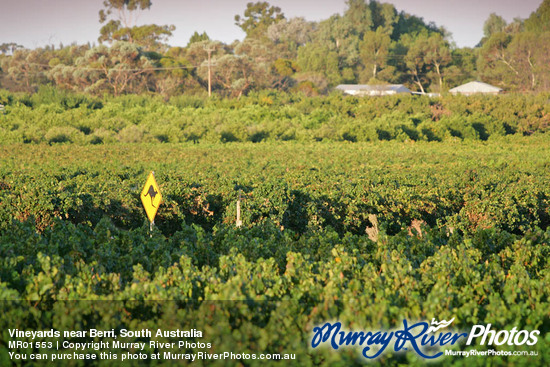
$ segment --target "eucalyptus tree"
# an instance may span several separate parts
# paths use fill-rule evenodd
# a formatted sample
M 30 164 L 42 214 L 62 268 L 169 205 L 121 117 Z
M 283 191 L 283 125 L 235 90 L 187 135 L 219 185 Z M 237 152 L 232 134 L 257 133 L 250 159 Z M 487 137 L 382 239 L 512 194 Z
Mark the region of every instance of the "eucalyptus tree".
M 391 44 L 391 39 L 388 33 L 384 32 L 383 28 L 379 27 L 376 31 L 370 31 L 366 32 L 360 45 L 361 60 L 366 70 L 366 74 L 365 81 L 371 80 L 373 81 L 377 80 L 378 75 L 382 68 L 386 68 Z
M 312 41 L 312 35 L 316 29 L 316 23 L 307 21 L 303 18 L 292 18 L 288 20 L 285 19 L 271 25 L 267 28 L 267 36 L 273 43 L 277 52 L 279 53 L 279 58 L 291 58 L 296 59 L 298 48 Z
M 161 51 L 166 49 L 165 43 L 175 30 L 175 26 L 171 25 L 158 25 L 154 24 L 142 25 L 137 26 L 137 18 L 139 13 L 144 10 L 150 9 L 152 4 L 151 0 L 104 0 L 103 4 L 104 8 L 99 11 L 99 20 L 101 24 L 104 24 L 100 30 L 99 42 L 105 42 L 112 43 L 116 41 L 125 41 L 131 43 L 135 43 L 149 50 L 159 50 Z
M 550 0 L 544 0 L 534 13 L 532 13 L 525 21 L 525 30 L 528 31 L 538 33 L 550 32 Z
M 440 33 L 432 33 L 427 39 L 424 45 L 425 47 L 425 53 L 424 60 L 431 68 L 429 75 L 437 82 L 437 92 L 442 93 L 444 88 L 444 79 L 443 81 L 444 68 L 450 64 L 452 60 L 451 55 L 451 51 L 448 43 Z
M 12 85 L 17 89 L 28 91 L 34 91 L 39 85 L 47 83 L 47 73 L 49 66 L 49 60 L 52 58 L 51 51 L 44 48 L 39 48 L 31 50 L 22 48 L 24 49 L 16 49 L 11 56 L 4 57 L 0 66 L 8 79 L 10 79 Z
M 138 93 L 145 90 L 148 78 L 154 72 L 154 65 L 152 61 L 142 50 L 139 46 L 128 42 L 119 41 L 115 43 L 110 47 L 102 45 L 93 48 L 86 52 L 84 56 L 77 59 L 75 65 L 72 77 L 74 83 L 87 92 L 95 94 L 101 94 L 107 92 L 117 95 L 128 93 Z
M 249 2 L 243 16 L 239 15 L 235 15 L 234 19 L 236 25 L 242 29 L 246 33 L 247 37 L 255 37 L 259 38 L 266 37 L 268 27 L 273 24 L 286 18 L 285 17 L 280 8 L 275 6 L 271 6 L 268 2 L 262 1 L 260 2 Z
M 412 83 L 418 87 L 419 90 L 423 95 L 426 91 L 424 87 L 428 85 L 429 81 L 427 78 L 428 66 L 425 59 L 425 54 L 427 46 L 427 42 L 428 36 L 426 31 L 415 36 L 408 34 L 403 35 L 400 39 L 400 44 L 403 54 L 403 59 L 407 72 L 410 77 Z

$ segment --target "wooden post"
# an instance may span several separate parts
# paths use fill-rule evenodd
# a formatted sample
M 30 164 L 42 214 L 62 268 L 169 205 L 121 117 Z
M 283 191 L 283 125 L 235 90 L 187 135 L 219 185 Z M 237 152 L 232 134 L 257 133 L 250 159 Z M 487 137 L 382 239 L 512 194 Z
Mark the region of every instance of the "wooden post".
M 241 190 L 239 190 L 239 194 L 236 206 L 237 210 L 237 214 L 236 225 L 237 227 L 241 227 L 242 226 L 241 213 L 241 206 L 240 208 L 241 200 Z

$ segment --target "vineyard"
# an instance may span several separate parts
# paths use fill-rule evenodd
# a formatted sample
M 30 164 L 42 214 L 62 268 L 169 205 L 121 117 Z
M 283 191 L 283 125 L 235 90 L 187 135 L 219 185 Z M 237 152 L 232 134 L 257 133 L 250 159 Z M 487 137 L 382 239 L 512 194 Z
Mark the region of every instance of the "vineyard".
M 31 143 L 94 145 L 120 143 L 184 143 L 273 142 L 290 141 L 307 143 L 314 142 L 437 141 L 478 140 L 485 141 L 510 135 L 530 135 L 547 131 L 550 127 L 550 106 L 548 94 L 463 97 L 450 96 L 434 99 L 408 95 L 394 96 L 366 101 L 355 97 L 346 97 L 336 93 L 326 97 L 308 98 L 303 95 L 278 92 L 264 92 L 237 99 L 204 98 L 186 95 L 176 96 L 167 101 L 156 97 L 132 95 L 100 98 L 70 93 L 50 88 L 43 88 L 34 95 L 9 93 L 0 90 L 0 104 L 5 105 L 4 115 L 0 115 L 0 144 Z
M 142 132 L 136 144 L 117 139 L 129 117 L 112 117 L 103 127 L 90 123 L 88 129 L 71 127 L 83 141 L 47 139 L 51 125 L 68 131 L 72 121 L 92 122 L 106 106 L 67 108 L 35 102 L 29 108 L 14 96 L 0 117 L 3 143 L 0 147 L 0 300 L 0 365 L 18 364 L 8 358 L 8 328 L 47 330 L 174 328 L 203 330 L 214 351 L 238 350 L 244 352 L 297 353 L 292 365 L 358 365 L 366 363 L 357 349 L 309 349 L 312 327 L 335 319 L 352 329 L 392 329 L 406 320 L 456 319 L 454 325 L 465 330 L 473 325 L 491 323 L 494 329 L 539 329 L 538 357 L 491 357 L 490 365 L 550 365 L 550 135 L 545 134 L 544 116 L 548 107 L 528 98 L 522 102 L 540 110 L 539 126 L 526 116 L 523 125 L 511 122 L 500 130 L 483 129 L 488 135 L 483 140 L 474 128 L 472 138 L 442 133 L 442 139 L 395 138 L 372 142 L 312 138 L 309 132 L 331 125 L 323 122 L 311 128 L 307 119 L 319 112 L 309 111 L 297 130 L 304 132 L 303 139 L 276 139 L 271 131 L 259 145 L 244 137 L 221 145 L 222 130 L 208 125 L 201 136 L 176 142 L 152 140 L 147 121 L 159 120 L 145 113 L 133 126 Z M 163 198 L 151 233 L 139 196 L 148 173 L 154 170 Z M 425 364 L 413 354 L 387 351 L 371 365 Z M 483 366 L 489 361 L 481 358 L 442 357 L 432 365 Z M 52 117 L 51 121 L 31 126 L 20 122 L 40 115 Z M 435 111 L 436 107 L 400 101 L 397 106 Z M 112 141 L 92 142 L 97 131 L 111 131 Z M 463 100 L 459 103 L 479 103 L 498 112 L 500 107 L 489 100 Z M 241 197 L 242 227 L 236 227 L 236 201 Z M 326 115 L 340 117 L 334 101 L 327 102 Z M 455 118 L 445 112 L 439 120 L 424 115 L 436 128 L 438 121 Z M 275 107 L 244 107 L 235 110 L 273 111 Z M 368 106 L 357 105 L 354 111 L 366 111 Z M 29 142 L 19 138 L 32 136 L 41 137 Z M 260 365 L 250 360 L 235 365 Z M 86 363 L 74 360 L 59 365 Z M 184 108 L 169 104 L 166 110 Z M 522 349 L 506 345 L 502 349 Z

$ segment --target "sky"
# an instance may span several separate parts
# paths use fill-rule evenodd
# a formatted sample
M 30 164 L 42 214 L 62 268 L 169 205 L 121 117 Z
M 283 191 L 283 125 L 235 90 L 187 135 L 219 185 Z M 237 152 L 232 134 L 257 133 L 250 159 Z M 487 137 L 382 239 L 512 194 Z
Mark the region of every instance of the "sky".
M 0 43 L 14 42 L 29 48 L 42 47 L 46 45 L 69 45 L 73 43 L 82 44 L 98 44 L 100 26 L 98 12 L 102 8 L 103 0 L 0 0 Z M 427 22 L 433 22 L 438 26 L 443 26 L 452 33 L 452 38 L 457 47 L 474 47 L 483 37 L 483 24 L 490 14 L 494 12 L 510 22 L 516 17 L 527 18 L 544 0 L 381 0 L 394 4 L 398 11 L 404 11 L 422 18 Z M 206 32 L 210 38 L 227 43 L 243 39 L 245 35 L 239 27 L 235 25 L 234 18 L 236 14 L 243 15 L 247 2 L 261 0 L 152 0 L 152 8 L 140 13 L 137 24 L 175 25 L 176 29 L 168 42 L 171 46 L 185 46 L 194 31 Z M 287 18 L 302 17 L 310 21 L 324 20 L 337 13 L 342 14 L 346 8 L 346 0 L 267 0 L 272 5 L 280 7 Z

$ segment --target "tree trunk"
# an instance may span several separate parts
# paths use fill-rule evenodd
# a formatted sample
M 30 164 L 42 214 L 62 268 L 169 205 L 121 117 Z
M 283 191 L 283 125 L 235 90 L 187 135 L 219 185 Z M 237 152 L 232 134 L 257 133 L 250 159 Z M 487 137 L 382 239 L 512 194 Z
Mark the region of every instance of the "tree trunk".
M 416 78 L 415 83 L 420 87 L 421 91 L 422 94 L 426 94 L 425 93 L 424 89 L 421 83 L 418 74 L 418 72 L 415 68 L 414 72 L 415 80 Z
M 442 77 L 440 71 L 440 64 L 438 63 L 434 63 L 438 77 L 439 85 L 439 93 L 442 93 L 442 86 L 443 82 L 442 81 Z
M 528 62 L 530 67 L 531 81 L 531 89 L 534 90 L 535 90 L 536 82 L 536 77 L 534 71 L 534 66 L 531 60 L 531 53 L 529 50 L 527 57 Z

